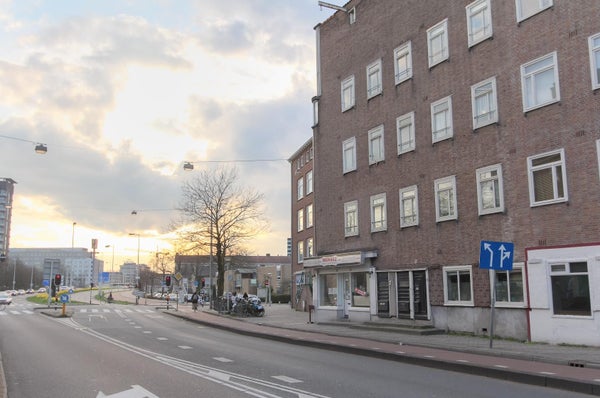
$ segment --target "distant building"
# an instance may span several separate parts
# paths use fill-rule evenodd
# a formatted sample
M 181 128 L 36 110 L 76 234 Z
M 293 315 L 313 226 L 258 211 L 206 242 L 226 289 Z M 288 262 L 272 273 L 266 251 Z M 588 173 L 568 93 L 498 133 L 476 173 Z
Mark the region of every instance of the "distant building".
M 314 180 L 313 163 L 314 153 L 312 137 L 302 145 L 288 160 L 291 166 L 291 185 L 292 189 L 291 206 L 291 243 L 293 284 L 292 285 L 292 306 L 301 311 L 307 311 L 309 305 L 313 305 L 311 272 L 305 272 L 303 265 L 304 259 L 315 256 L 315 229 Z
M 10 178 L 0 178 L 0 261 L 5 261 L 9 254 L 10 242 L 10 230 L 12 214 L 12 207 L 15 181 Z

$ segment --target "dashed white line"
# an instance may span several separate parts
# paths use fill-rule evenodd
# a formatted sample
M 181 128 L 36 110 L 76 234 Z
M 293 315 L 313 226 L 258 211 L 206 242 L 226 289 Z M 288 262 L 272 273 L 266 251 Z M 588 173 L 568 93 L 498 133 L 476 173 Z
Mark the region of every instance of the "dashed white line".
M 223 363 L 229 363 L 234 361 L 232 360 L 227 358 L 221 357 L 217 357 L 213 358 L 213 359 Z
M 469 363 L 470 361 L 462 359 L 459 359 L 455 361 L 463 363 Z
M 425 358 L 435 358 L 435 356 L 429 355 L 424 355 Z
M 508 368 L 508 366 L 502 365 L 493 365 L 498 368 L 502 368 L 504 369 Z
M 178 347 L 178 348 L 186 350 L 188 350 L 192 349 L 192 347 L 183 345 L 179 346 Z
M 292 378 L 287 376 L 281 375 L 277 376 L 271 376 L 274 378 L 281 381 L 292 384 L 295 383 L 300 383 L 303 381 L 296 379 Z
M 169 339 L 165 337 L 158 337 L 157 340 L 163 341 L 167 341 Z
M 554 375 L 557 373 L 549 372 L 541 371 L 543 372 L 539 372 L 540 374 L 549 375 Z

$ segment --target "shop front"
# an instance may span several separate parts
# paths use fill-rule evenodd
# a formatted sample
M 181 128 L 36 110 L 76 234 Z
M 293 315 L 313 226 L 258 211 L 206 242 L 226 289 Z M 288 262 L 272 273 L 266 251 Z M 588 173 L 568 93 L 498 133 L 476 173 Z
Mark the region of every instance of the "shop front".
M 377 252 L 351 252 L 304 259 L 305 272 L 311 272 L 313 284 L 313 300 L 315 307 L 315 318 L 316 322 L 334 321 L 344 319 L 362 322 L 371 320 L 376 314 L 377 303 L 375 270 L 371 263 L 372 259 L 377 257 Z

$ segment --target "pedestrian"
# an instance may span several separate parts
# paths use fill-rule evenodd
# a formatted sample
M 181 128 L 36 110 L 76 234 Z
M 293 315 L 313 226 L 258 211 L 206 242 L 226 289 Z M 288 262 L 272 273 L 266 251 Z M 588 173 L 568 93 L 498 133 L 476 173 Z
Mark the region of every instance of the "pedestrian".
M 191 299 L 193 311 L 196 312 L 198 308 L 198 303 L 199 297 L 197 292 L 194 292 L 192 295 Z

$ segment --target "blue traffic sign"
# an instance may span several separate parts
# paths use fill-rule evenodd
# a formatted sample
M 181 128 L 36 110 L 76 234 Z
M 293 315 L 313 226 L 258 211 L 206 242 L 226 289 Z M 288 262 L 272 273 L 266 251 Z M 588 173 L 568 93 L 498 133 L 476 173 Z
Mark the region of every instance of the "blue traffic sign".
M 63 303 L 67 303 L 69 300 L 69 295 L 65 294 L 62 294 L 60 297 L 60 301 Z
M 513 269 L 514 243 L 505 242 L 481 241 L 480 250 L 480 255 L 479 268 L 486 269 L 509 271 Z

